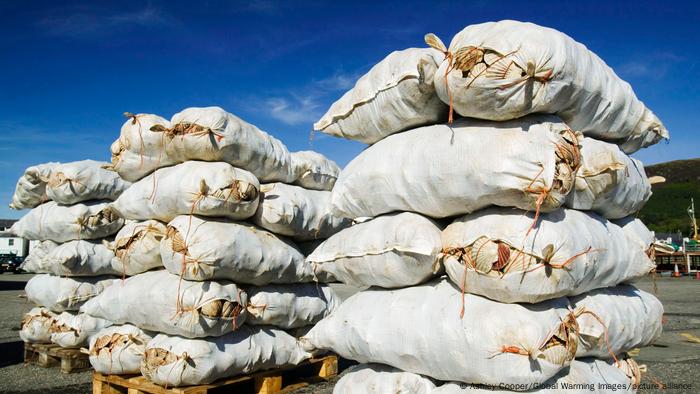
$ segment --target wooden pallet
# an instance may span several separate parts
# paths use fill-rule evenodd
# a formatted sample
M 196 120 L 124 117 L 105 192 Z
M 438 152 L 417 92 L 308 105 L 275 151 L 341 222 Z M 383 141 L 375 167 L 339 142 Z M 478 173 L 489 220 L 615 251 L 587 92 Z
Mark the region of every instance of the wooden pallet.
M 52 367 L 60 364 L 61 372 L 66 373 L 80 372 L 91 368 L 88 355 L 81 352 L 79 348 L 63 348 L 54 344 L 25 343 L 24 350 L 24 360 L 25 364 L 31 363 L 46 368 Z
M 134 394 L 146 393 L 151 394 L 200 394 L 220 392 L 251 393 L 263 394 L 284 393 L 309 385 L 310 382 L 327 380 L 338 374 L 338 361 L 335 355 L 308 360 L 296 366 L 229 378 L 222 379 L 211 384 L 172 388 L 165 388 L 151 382 L 142 376 L 128 375 L 124 376 L 114 375 L 103 375 L 97 372 L 93 373 L 93 394 L 115 394 L 119 393 Z M 295 374 L 301 374 L 304 376 L 293 378 Z

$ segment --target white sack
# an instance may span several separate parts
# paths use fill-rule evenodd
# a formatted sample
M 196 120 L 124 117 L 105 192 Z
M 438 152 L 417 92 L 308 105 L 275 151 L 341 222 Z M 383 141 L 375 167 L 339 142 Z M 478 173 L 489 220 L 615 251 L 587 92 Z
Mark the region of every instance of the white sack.
M 534 219 L 531 213 L 506 208 L 492 208 L 459 218 L 445 228 L 442 234 L 443 251 L 441 260 L 451 281 L 468 292 L 484 296 L 500 302 L 512 303 L 519 302 L 533 303 L 566 295 L 576 295 L 598 288 L 613 286 L 643 277 L 656 266 L 640 249 L 633 247 L 620 227 L 595 214 L 565 209 L 541 215 L 536 227 L 528 233 Z
M 114 269 L 113 266 L 116 258 L 114 252 L 101 242 L 97 241 L 73 240 L 55 247 L 46 257 L 48 272 L 54 275 L 61 276 L 70 276 L 74 277 L 83 276 L 114 275 L 118 275 L 122 272 Z
M 630 216 L 625 218 L 613 221 L 617 225 L 621 227 L 627 236 L 630 243 L 643 252 L 654 262 L 654 249 L 655 237 L 654 232 L 650 231 L 642 221 L 634 217 Z
M 630 153 L 669 137 L 668 132 L 658 118 L 638 100 L 629 84 L 623 81 L 595 54 L 563 33 L 530 23 L 506 20 L 468 26 L 452 39 L 448 50 L 456 61 L 452 62 L 446 56 L 439 68 L 435 80 L 436 92 L 445 103 L 452 101 L 455 111 L 462 116 L 500 121 L 518 118 L 533 113 L 549 113 L 557 115 L 572 128 L 588 136 L 620 144 L 625 152 Z M 447 53 L 442 42 L 431 45 Z
M 631 286 L 616 286 L 618 287 L 597 290 L 569 299 L 573 306 L 577 311 L 580 335 L 577 357 L 587 357 L 610 358 L 612 354 L 620 354 L 633 349 L 647 346 L 660 337 L 662 330 L 662 320 L 664 309 L 660 301 L 652 295 Z M 606 344 L 606 327 L 608 342 Z M 597 319 L 600 318 L 605 326 Z M 592 313 L 580 313 L 586 311 Z
M 220 336 L 241 327 L 247 315 L 243 307 L 247 304 L 247 295 L 234 284 L 229 282 L 193 282 L 182 280 L 177 276 L 161 270 L 148 272 L 133 276 L 108 288 L 98 297 L 83 305 L 81 312 L 109 320 L 115 324 L 130 323 L 144 329 L 188 337 Z
M 431 394 L 436 387 L 435 383 L 430 379 L 417 374 L 402 371 L 387 365 L 377 364 L 361 364 L 349 369 L 334 386 L 333 394 L 385 394 L 389 393 L 396 394 Z
M 163 133 L 167 155 L 178 162 L 192 160 L 215 161 L 225 162 L 251 172 L 262 182 L 279 182 L 291 183 L 295 180 L 289 151 L 281 141 L 252 125 L 218 107 L 193 108 L 186 109 L 172 116 L 170 128 L 159 125 L 152 126 L 150 131 Z
M 144 331 L 135 326 L 128 324 L 123 325 L 116 325 L 105 328 L 91 336 L 89 343 L 89 360 L 94 370 L 99 373 L 106 374 L 139 374 L 147 342 L 152 339 L 152 333 Z
M 52 170 L 47 182 L 46 191 L 47 195 L 51 200 L 67 205 L 89 200 L 114 200 L 132 184 L 123 180 L 118 173 L 111 169 L 110 163 L 87 160 L 68 163 L 58 164 Z
M 634 213 L 641 209 L 651 196 L 651 185 L 645 173 L 643 164 L 639 161 L 628 156 L 615 145 L 585 137 L 581 144 L 581 166 L 576 175 L 575 187 L 567 197 L 565 205 L 570 208 L 581 210 L 593 210 L 610 219 L 618 219 Z
M 28 167 L 24 172 L 23 175 L 19 178 L 10 204 L 10 208 L 18 210 L 30 208 L 33 208 L 49 200 L 49 198 L 46 193 L 46 184 L 53 168 L 60 163 L 53 162 Z
M 440 228 L 431 220 L 417 214 L 406 212 L 381 216 L 345 229 L 326 240 L 307 257 L 307 261 L 315 266 L 315 273 L 324 273 L 342 282 L 356 287 L 377 286 L 388 288 L 404 287 L 419 284 L 434 276 L 434 264 L 441 247 Z
M 619 393 L 635 393 L 636 389 L 634 385 L 638 385 L 641 378 L 637 364 L 632 359 L 622 360 L 620 367 L 603 360 L 585 358 L 581 360 L 573 360 L 569 368 L 564 370 L 556 377 L 542 384 L 529 387 L 529 392 L 539 392 L 556 394 L 587 393 L 608 394 L 612 392 Z M 512 393 L 511 389 L 517 388 L 504 381 L 502 385 L 492 386 L 484 386 L 466 385 L 462 383 L 447 383 L 433 390 L 431 394 L 453 394 L 476 393 L 480 394 L 495 393 Z M 636 370 L 636 375 L 627 375 L 630 365 Z
M 24 314 L 21 323 L 21 327 L 19 333 L 20 338 L 25 342 L 34 343 L 51 343 L 51 334 L 50 329 L 57 315 L 48 309 L 43 307 L 33 307 L 28 313 Z
M 575 145 L 578 137 L 555 117 L 534 116 L 507 122 L 494 122 L 463 119 L 451 125 L 437 125 L 419 128 L 390 136 L 367 148 L 344 168 L 333 189 L 331 199 L 333 207 L 339 214 L 350 218 L 371 217 L 393 211 L 411 211 L 438 218 L 467 213 L 492 205 L 511 206 L 534 211 L 540 200 L 542 212 L 554 210 L 562 205 L 567 194 L 573 188 L 575 171 L 578 167 L 578 154 Z
M 47 258 L 50 252 L 60 244 L 49 240 L 44 241 L 39 241 L 34 247 L 30 249 L 28 254 L 20 268 L 26 272 L 35 273 L 50 273 L 50 266 Z
M 111 144 L 111 159 L 112 165 L 116 172 L 124 179 L 131 182 L 135 182 L 159 168 L 179 163 L 174 159 L 169 157 L 165 149 L 166 138 L 162 132 L 154 132 L 150 129 L 155 126 L 170 128 L 169 121 L 157 115 L 145 114 L 139 114 L 135 115 L 126 113 L 128 119 L 122 126 L 119 138 Z
M 340 301 L 333 290 L 327 285 L 312 283 L 304 284 L 280 285 L 269 285 L 258 287 L 246 287 L 249 299 L 247 308 L 248 314 L 245 324 L 258 325 L 270 325 L 285 329 L 298 328 L 314 324 L 334 311 L 339 305 Z
M 415 127 L 444 122 L 447 118 L 447 108 L 436 94 L 433 82 L 437 68 L 443 56 L 433 49 L 411 48 L 393 52 L 377 64 L 366 74 L 358 80 L 354 87 L 333 104 L 328 111 L 314 126 L 314 130 L 337 136 L 372 144 L 391 134 Z
M 183 215 L 177 217 L 168 224 L 166 236 L 162 239 L 160 247 L 163 264 L 168 271 L 185 279 L 199 281 L 218 279 L 227 279 L 239 283 L 259 285 L 270 283 L 285 283 L 308 282 L 313 279 L 312 267 L 304 261 L 304 257 L 291 243 L 269 232 L 243 222 L 237 223 L 217 219 Z
M 32 277 L 25 286 L 25 292 L 29 301 L 39 306 L 43 306 L 55 312 L 73 311 L 77 311 L 83 303 L 99 294 L 106 288 L 113 284 L 115 279 L 103 277 L 95 277 L 75 279 L 42 274 Z
M 112 268 L 125 275 L 130 276 L 163 266 L 160 253 L 160 243 L 166 232 L 166 225 L 156 220 L 148 220 L 144 221 L 128 221 L 116 235 L 114 240 L 109 246 L 114 252 L 117 259 L 113 261 Z
M 293 168 L 295 181 L 294 183 L 306 189 L 315 190 L 331 190 L 340 172 L 340 167 L 333 161 L 327 158 L 321 154 L 313 151 L 301 151 L 291 153 L 291 164 Z
M 331 208 L 331 192 L 325 191 L 308 190 L 298 186 L 276 183 L 261 185 L 261 200 L 255 215 L 251 220 L 256 224 L 274 233 L 287 236 L 296 240 L 310 240 L 327 238 L 351 224 L 350 220 L 333 214 Z
M 11 227 L 10 232 L 24 238 L 32 240 L 52 240 L 60 243 L 78 239 L 93 239 L 104 238 L 117 232 L 123 225 L 124 221 L 115 215 L 114 211 L 109 207 L 108 202 L 96 201 L 81 203 L 69 206 L 61 205 L 53 201 L 49 201 L 31 210 Z
M 575 320 L 567 310 L 567 298 L 547 301 L 536 306 L 498 303 L 481 297 L 468 294 L 463 299 L 458 289 L 446 280 L 438 280 L 422 285 L 396 290 L 382 290 L 373 288 L 356 294 L 345 300 L 335 312 L 321 321 L 301 340 L 306 342 L 307 350 L 324 349 L 331 350 L 343 357 L 363 363 L 373 362 L 387 364 L 406 371 L 426 375 L 441 380 L 451 380 L 471 383 L 496 384 L 503 382 L 522 384 L 541 383 L 549 379 L 570 364 L 576 350 Z M 517 349 L 521 354 L 502 351 L 507 349 Z M 460 309 L 464 304 L 464 316 L 460 319 Z
M 253 215 L 258 205 L 259 183 L 251 173 L 221 162 L 210 162 L 190 161 L 171 167 L 161 169 L 135 183 L 120 196 L 111 206 L 124 219 L 141 220 L 154 219 L 166 222 L 181 214 L 194 214 L 208 216 L 219 216 L 234 219 L 245 219 Z
M 148 343 L 141 369 L 142 374 L 154 383 L 171 387 L 204 384 L 210 383 L 222 378 L 243 374 L 248 374 L 261 370 L 286 367 L 298 364 L 312 355 L 303 351 L 296 339 L 283 331 L 268 327 L 252 327 L 244 326 L 236 331 L 217 338 L 190 339 L 159 334 Z
M 51 342 L 65 348 L 71 348 L 87 346 L 91 337 L 96 334 L 102 329 L 111 325 L 111 323 L 103 319 L 95 318 L 84 313 L 74 314 L 68 312 L 64 312 L 57 316 L 51 328 Z

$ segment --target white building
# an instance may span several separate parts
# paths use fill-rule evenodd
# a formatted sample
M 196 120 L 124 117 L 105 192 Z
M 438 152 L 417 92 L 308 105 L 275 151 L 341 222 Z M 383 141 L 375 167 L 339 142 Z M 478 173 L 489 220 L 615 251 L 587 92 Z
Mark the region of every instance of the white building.
M 16 220 L 0 219 L 0 254 L 14 254 L 20 257 L 26 257 L 29 250 L 29 241 L 23 238 L 15 236 L 7 231 Z

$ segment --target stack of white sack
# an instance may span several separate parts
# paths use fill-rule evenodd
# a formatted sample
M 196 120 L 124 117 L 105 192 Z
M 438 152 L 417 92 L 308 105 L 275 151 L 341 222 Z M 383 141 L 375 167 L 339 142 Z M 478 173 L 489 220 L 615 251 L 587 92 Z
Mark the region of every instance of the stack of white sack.
M 330 192 L 341 169 L 319 153 L 308 151 L 290 153 L 279 140 L 219 108 L 188 108 L 167 121 L 154 115 L 131 115 L 113 146 L 113 166 L 123 178 L 135 182 L 109 206 L 115 215 L 127 222 L 112 241 L 102 245 L 113 254 L 110 267 L 118 273 L 129 277 L 83 305 L 81 311 L 92 317 L 114 322 L 90 340 L 91 363 L 98 372 L 113 374 L 142 373 L 152 381 L 167 386 L 203 384 L 232 375 L 297 364 L 309 357 L 292 335 L 282 330 L 305 330 L 332 312 L 340 302 L 329 286 L 314 283 L 314 279 L 326 281 L 333 278 L 315 270 L 293 242 L 322 240 L 351 225 L 351 221 L 331 213 Z M 123 356 L 126 362 L 113 366 Z
M 349 299 L 302 338 L 308 351 L 329 350 L 356 361 L 380 363 L 399 370 L 373 372 L 370 367 L 336 387 L 341 392 L 410 392 L 450 392 L 464 386 L 466 391 L 497 388 L 517 389 L 599 382 L 639 382 L 638 370 L 621 361 L 626 350 L 649 344 L 660 335 L 662 307 L 655 297 L 625 285 L 653 272 L 653 234 L 635 216 L 652 194 L 642 163 L 627 155 L 670 136 L 660 121 L 600 58 L 564 34 L 529 23 L 504 21 L 466 27 L 446 46 L 433 34 L 425 35 L 429 49 L 408 49 L 392 53 L 376 65 L 333 105 L 313 127 L 316 131 L 371 144 L 342 170 L 330 194 L 331 213 L 357 222 L 320 243 L 307 257 L 315 275 L 365 289 Z M 411 377 L 394 379 L 403 371 L 431 378 Z
M 85 160 L 69 163 L 49 163 L 28 168 L 18 182 L 11 207 L 33 209 L 13 225 L 10 231 L 26 239 L 38 241 L 29 253 L 22 266 L 25 271 L 50 275 L 37 275 L 29 281 L 25 289 L 28 299 L 47 310 L 32 310 L 24 317 L 21 331 L 23 340 L 45 342 L 49 340 L 63 347 L 79 347 L 87 344 L 89 336 L 110 323 L 77 313 L 81 304 L 98 294 L 113 281 L 108 275 L 118 275 L 121 271 L 116 269 L 116 255 L 106 245 L 125 223 L 109 206 L 110 202 L 116 199 L 131 185 L 111 169 L 111 164 L 92 160 Z M 47 311 L 62 313 L 57 316 L 50 316 Z

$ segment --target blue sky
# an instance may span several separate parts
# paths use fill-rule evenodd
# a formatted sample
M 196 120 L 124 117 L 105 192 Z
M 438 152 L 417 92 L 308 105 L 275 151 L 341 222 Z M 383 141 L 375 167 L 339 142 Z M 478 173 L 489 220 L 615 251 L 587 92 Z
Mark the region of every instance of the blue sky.
M 24 214 L 7 208 L 17 178 L 28 165 L 49 161 L 70 161 L 88 158 L 109 161 L 109 145 L 118 135 L 123 112 L 156 113 L 168 118 L 185 107 L 219 105 L 283 140 L 291 150 L 308 149 L 311 125 L 362 74 L 393 50 L 422 46 L 424 33 L 434 32 L 448 43 L 452 36 L 468 24 L 504 19 L 529 21 L 561 30 L 601 56 L 621 77 L 631 83 L 638 96 L 666 123 L 673 140 L 634 154 L 647 164 L 700 156 L 696 125 L 700 110 L 700 7 L 697 2 L 530 2 L 466 1 L 444 2 L 391 1 L 387 2 L 258 1 L 139 2 L 34 2 L 6 0 L 0 3 L 0 156 L 0 217 L 16 218 Z M 330 137 L 316 137 L 311 147 L 344 165 L 362 150 L 364 145 Z

